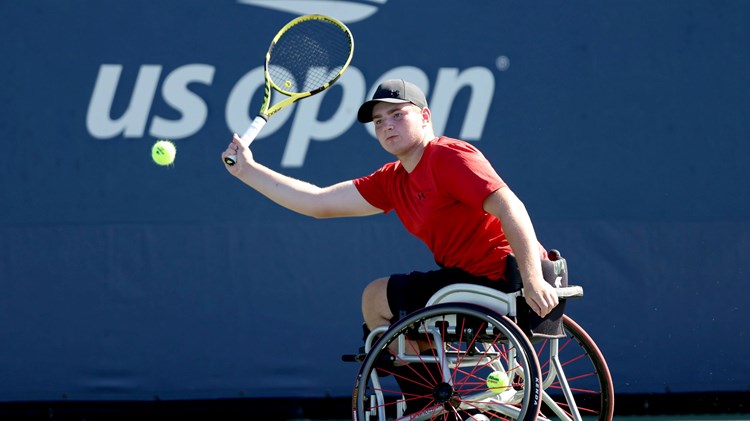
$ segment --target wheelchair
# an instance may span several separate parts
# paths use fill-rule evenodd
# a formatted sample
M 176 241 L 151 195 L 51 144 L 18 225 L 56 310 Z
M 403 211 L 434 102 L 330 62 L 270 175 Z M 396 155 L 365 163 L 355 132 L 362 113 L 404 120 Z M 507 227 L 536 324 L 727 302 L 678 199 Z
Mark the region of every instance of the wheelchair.
M 524 300 L 522 290 L 510 293 L 474 284 L 453 284 L 436 292 L 425 307 L 388 326 L 379 327 L 366 334 L 365 343 L 359 354 L 341 357 L 346 361 L 360 361 L 352 398 L 352 413 L 354 421 L 417 420 L 611 420 L 614 412 L 614 390 L 611 376 L 602 353 L 584 329 L 564 313 L 565 301 L 584 295 L 582 286 L 567 286 L 567 262 L 552 249 L 544 278 L 555 286 L 560 302 L 553 312 L 543 319 L 531 312 Z M 418 393 L 398 385 L 418 384 Z

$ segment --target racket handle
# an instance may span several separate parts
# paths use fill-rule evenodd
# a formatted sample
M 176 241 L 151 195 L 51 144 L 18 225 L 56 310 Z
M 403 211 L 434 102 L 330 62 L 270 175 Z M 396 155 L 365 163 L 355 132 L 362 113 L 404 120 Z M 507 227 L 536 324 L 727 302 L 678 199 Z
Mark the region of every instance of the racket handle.
M 267 122 L 266 118 L 262 116 L 257 116 L 245 132 L 241 137 L 241 142 L 243 146 L 248 147 L 254 140 L 258 134 Z M 235 165 L 237 159 L 236 155 L 231 155 L 224 158 L 225 163 L 230 166 Z

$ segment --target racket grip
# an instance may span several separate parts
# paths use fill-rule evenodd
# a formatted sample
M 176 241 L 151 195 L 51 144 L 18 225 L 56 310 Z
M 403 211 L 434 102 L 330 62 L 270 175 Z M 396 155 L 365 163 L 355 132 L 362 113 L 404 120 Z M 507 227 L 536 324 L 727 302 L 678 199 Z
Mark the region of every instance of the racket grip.
M 241 137 L 241 144 L 246 147 L 249 147 L 250 145 L 255 139 L 258 134 L 267 122 L 266 118 L 262 116 L 257 116 L 248 128 Z M 237 155 L 231 155 L 224 158 L 225 163 L 230 166 L 235 165 L 237 159 Z

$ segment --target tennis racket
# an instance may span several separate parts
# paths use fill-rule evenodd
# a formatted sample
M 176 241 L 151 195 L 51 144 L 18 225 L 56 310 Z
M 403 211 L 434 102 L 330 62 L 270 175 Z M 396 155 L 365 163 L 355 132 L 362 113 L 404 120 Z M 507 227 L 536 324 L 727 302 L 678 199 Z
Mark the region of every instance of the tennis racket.
M 242 145 L 249 146 L 273 114 L 295 102 L 323 91 L 333 85 L 342 75 L 349 65 L 353 56 L 354 42 L 351 32 L 344 24 L 333 18 L 322 15 L 306 15 L 295 18 L 284 26 L 274 37 L 266 54 L 264 70 L 265 84 L 265 95 L 259 114 L 241 137 Z M 288 97 L 270 107 L 272 89 Z M 230 166 L 235 164 L 237 157 L 233 155 L 224 158 L 225 163 Z

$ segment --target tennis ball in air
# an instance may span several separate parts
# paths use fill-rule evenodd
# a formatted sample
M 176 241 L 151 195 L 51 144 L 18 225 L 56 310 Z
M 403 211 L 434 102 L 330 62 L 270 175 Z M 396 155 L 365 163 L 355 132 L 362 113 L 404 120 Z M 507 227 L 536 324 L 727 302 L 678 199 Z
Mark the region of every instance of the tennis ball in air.
M 507 389 L 509 382 L 508 375 L 503 371 L 494 371 L 488 375 L 486 379 L 486 385 L 492 392 L 497 393 L 501 393 Z
M 174 144 L 167 140 L 159 140 L 153 145 L 152 150 L 152 158 L 156 164 L 164 166 L 172 164 L 174 161 L 176 153 L 176 149 Z

